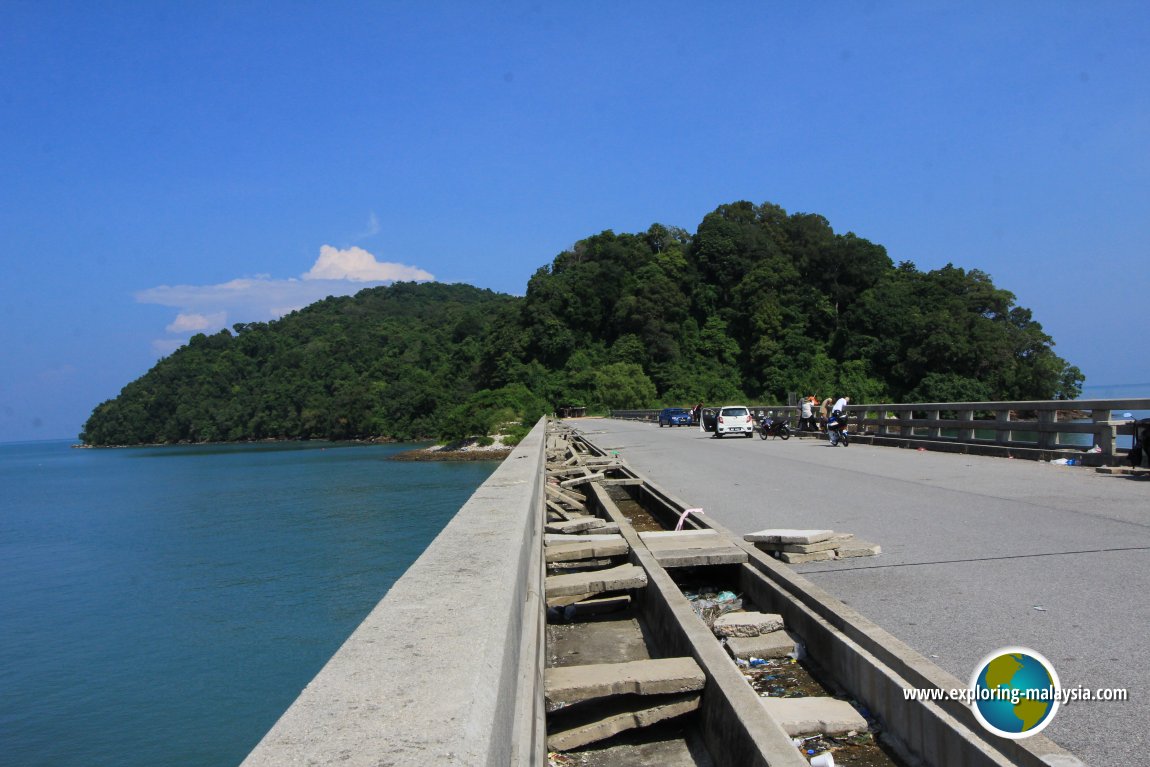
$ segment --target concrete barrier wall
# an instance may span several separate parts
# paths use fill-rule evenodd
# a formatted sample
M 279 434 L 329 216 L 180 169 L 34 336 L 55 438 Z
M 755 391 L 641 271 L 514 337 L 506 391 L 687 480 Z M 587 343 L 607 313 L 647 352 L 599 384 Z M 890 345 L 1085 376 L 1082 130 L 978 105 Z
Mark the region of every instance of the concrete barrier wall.
M 541 537 L 546 420 L 542 419 L 464 506 L 412 567 L 403 575 L 243 762 L 242 767 L 424 765 L 497 765 L 546 763 L 542 688 L 543 622 Z

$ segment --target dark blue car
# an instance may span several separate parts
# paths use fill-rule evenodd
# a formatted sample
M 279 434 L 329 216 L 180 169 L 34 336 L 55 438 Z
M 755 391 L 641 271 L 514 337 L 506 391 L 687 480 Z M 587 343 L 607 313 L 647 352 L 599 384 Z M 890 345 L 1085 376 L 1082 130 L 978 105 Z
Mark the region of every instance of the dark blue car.
M 688 426 L 692 425 L 692 418 L 689 410 L 682 408 L 664 408 L 660 413 L 658 418 L 659 426 Z

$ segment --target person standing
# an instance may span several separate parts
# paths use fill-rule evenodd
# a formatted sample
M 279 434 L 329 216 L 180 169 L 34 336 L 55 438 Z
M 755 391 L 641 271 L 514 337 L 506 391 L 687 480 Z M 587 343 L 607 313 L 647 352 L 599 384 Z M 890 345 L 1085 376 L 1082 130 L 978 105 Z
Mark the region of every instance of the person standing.
M 825 427 L 825 425 L 831 412 L 831 406 L 833 402 L 832 398 L 828 397 L 822 401 L 820 408 L 820 423 Z
M 804 398 L 801 404 L 801 413 L 800 428 L 804 431 L 813 430 L 812 421 L 813 423 L 813 407 L 810 398 Z

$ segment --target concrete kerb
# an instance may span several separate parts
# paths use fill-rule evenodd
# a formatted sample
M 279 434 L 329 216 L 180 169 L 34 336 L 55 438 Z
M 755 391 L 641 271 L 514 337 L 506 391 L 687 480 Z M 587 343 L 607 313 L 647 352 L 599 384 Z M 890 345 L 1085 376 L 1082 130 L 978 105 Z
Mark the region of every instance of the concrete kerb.
M 543 717 L 542 535 L 545 420 L 541 420 L 475 493 L 406 573 L 401 577 L 242 763 L 242 767 L 360 766 L 545 764 Z

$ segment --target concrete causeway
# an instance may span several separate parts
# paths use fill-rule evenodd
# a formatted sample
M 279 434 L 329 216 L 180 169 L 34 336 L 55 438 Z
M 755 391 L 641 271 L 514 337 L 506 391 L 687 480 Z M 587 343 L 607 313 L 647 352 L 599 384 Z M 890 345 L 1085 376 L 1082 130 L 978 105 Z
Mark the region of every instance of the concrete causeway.
M 766 528 L 824 529 L 853 534 L 881 546 L 882 555 L 793 565 L 793 569 L 861 613 L 964 682 L 988 653 L 1013 644 L 1033 648 L 1052 662 L 1064 687 L 1126 688 L 1128 702 L 1078 702 L 1062 707 L 1044 734 L 1093 765 L 1146 761 L 1150 748 L 1150 647 L 1145 638 L 1150 622 L 1150 481 L 1031 461 L 928 452 L 857 444 L 834 448 L 817 439 L 766 440 L 716 440 L 696 429 L 660 430 L 650 423 L 582 418 L 571 423 L 603 450 L 616 451 L 634 468 L 739 536 Z

